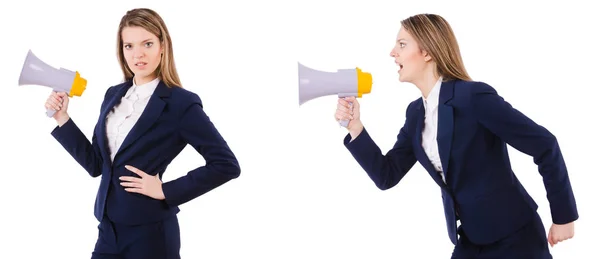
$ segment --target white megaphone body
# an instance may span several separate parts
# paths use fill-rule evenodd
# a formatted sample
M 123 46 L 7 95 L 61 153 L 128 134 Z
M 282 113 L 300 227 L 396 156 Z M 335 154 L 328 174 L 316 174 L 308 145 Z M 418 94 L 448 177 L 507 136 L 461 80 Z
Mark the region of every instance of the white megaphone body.
M 31 50 L 29 50 L 22 68 L 18 83 L 19 86 L 26 85 L 39 85 L 51 88 L 56 92 L 66 92 L 70 97 L 77 96 L 81 96 L 85 89 L 87 84 L 87 80 L 81 77 L 77 71 L 72 71 L 62 68 L 57 69 L 46 64 L 34 55 Z M 52 117 L 56 111 L 48 109 L 46 113 L 48 117 Z
M 340 98 L 352 96 L 357 98 L 361 98 L 363 94 L 367 94 L 371 92 L 372 84 L 372 77 L 370 73 L 362 72 L 361 68 L 347 69 L 339 69 L 335 72 L 329 72 L 312 69 L 298 63 L 299 102 L 300 106 L 310 100 L 320 97 L 330 95 L 336 95 Z M 339 122 L 342 127 L 348 127 L 349 120 L 343 120 Z

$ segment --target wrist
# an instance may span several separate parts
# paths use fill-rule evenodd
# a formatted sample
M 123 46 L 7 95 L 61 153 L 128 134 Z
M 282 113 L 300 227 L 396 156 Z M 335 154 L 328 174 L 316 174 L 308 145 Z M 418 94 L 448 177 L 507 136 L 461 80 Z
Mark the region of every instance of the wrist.
M 362 123 L 361 123 L 360 120 L 354 122 L 356 123 L 351 127 L 353 128 L 349 129 L 349 133 L 351 137 L 351 141 L 353 140 L 363 131 L 364 127 Z
M 70 118 L 68 114 L 63 114 L 65 115 L 58 116 L 56 119 L 57 123 L 59 127 L 63 126 Z

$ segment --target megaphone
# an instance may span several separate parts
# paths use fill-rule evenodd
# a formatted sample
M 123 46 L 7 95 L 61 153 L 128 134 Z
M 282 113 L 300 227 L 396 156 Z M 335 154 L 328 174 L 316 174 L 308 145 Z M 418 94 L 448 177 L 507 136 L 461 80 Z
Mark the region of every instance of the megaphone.
M 352 96 L 357 98 L 361 98 L 363 94 L 367 94 L 371 92 L 372 84 L 372 74 L 364 72 L 359 68 L 349 69 L 339 69 L 335 72 L 331 72 L 321 71 L 310 68 L 298 63 L 299 104 L 299 106 L 310 100 L 320 97 L 330 95 L 336 95 L 340 98 Z M 343 120 L 339 122 L 342 127 L 348 127 L 349 120 Z
M 87 80 L 81 77 L 78 71 L 72 71 L 62 68 L 57 69 L 47 64 L 34 55 L 32 51 L 29 50 L 22 68 L 18 83 L 19 86 L 26 85 L 39 85 L 52 88 L 56 92 L 63 92 L 68 93 L 69 97 L 77 96 L 81 96 L 85 89 L 87 84 Z M 48 117 L 52 117 L 56 111 L 48 109 L 46 113 Z

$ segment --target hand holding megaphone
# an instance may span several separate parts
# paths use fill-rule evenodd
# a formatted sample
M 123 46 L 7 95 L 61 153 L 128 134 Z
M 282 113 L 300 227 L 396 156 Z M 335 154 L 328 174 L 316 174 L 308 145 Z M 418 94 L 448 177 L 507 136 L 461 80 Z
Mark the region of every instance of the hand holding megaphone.
M 45 63 L 38 58 L 29 50 L 24 63 L 22 69 L 18 82 L 19 86 L 24 85 L 40 85 L 52 88 L 54 93 L 61 93 L 59 103 L 68 103 L 68 97 L 77 96 L 81 96 L 85 89 L 87 84 L 87 80 L 81 77 L 77 71 L 71 71 L 64 68 L 57 69 Z M 46 113 L 48 117 L 54 117 L 55 112 L 61 109 L 49 109 L 47 106 L 47 111 Z
M 347 128 L 351 132 L 355 130 L 360 131 L 362 124 L 360 120 L 360 105 L 356 97 L 352 96 L 348 97 L 343 97 L 339 98 L 336 111 L 335 116 L 336 121 L 340 122 L 340 125 Z M 342 125 L 341 121 L 342 122 L 347 122 Z
M 68 111 L 69 98 L 66 92 L 57 92 L 53 91 L 47 99 L 45 105 L 46 110 L 47 108 L 47 114 L 55 119 L 60 124 L 64 123 L 68 117 L 67 111 Z

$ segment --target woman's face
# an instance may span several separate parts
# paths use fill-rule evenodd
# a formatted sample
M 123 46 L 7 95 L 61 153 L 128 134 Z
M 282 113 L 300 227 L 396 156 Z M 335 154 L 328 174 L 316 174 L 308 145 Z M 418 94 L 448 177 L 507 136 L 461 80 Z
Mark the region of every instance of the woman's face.
M 159 40 L 155 35 L 140 27 L 125 27 L 122 31 L 122 39 L 123 43 L 122 50 L 128 66 L 135 76 L 135 81 L 137 85 L 147 83 L 155 78 L 155 72 L 160 63 L 161 59 L 162 47 Z
M 399 67 L 398 73 L 400 82 L 409 82 L 414 84 L 416 80 L 423 77 L 427 66 L 427 62 L 431 59 L 425 51 L 421 51 L 419 46 L 413 37 L 406 30 L 401 27 L 397 35 L 395 44 L 389 55 L 394 58 L 396 63 Z

